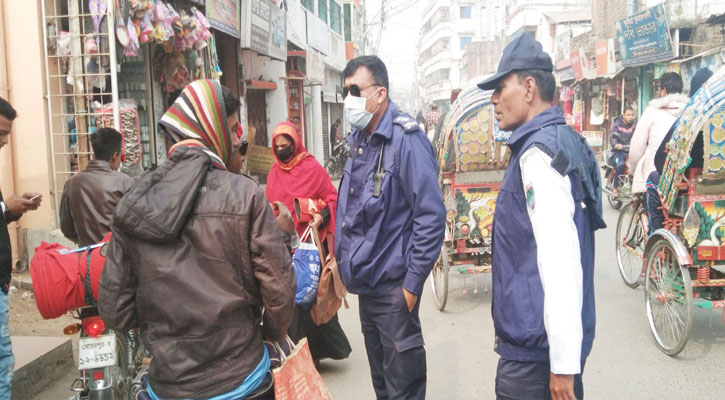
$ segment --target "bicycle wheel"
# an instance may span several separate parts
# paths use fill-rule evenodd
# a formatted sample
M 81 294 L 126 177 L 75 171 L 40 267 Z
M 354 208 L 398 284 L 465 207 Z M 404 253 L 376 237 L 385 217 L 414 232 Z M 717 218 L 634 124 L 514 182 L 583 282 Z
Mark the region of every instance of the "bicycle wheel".
M 674 250 L 668 240 L 660 239 L 654 246 L 647 261 L 645 284 L 645 301 L 650 328 L 657 345 L 661 351 L 670 356 L 678 355 L 686 345 L 692 328 L 692 310 L 693 302 L 692 285 L 688 268 L 679 264 Z
M 449 253 L 447 245 L 443 243 L 439 257 L 434 266 L 432 273 L 431 285 L 432 285 L 433 296 L 435 304 L 439 311 L 443 311 L 447 303 L 448 287 L 449 259 Z
M 611 190 L 613 189 L 613 184 L 612 184 L 614 177 L 613 178 L 614 172 L 613 170 L 607 174 L 606 179 L 606 186 L 609 191 L 608 191 L 607 195 L 607 199 L 611 207 L 616 210 L 619 210 L 622 205 L 622 200 L 618 197 L 616 197 L 611 194 Z
M 617 226 L 616 239 L 616 257 L 619 271 L 626 285 L 632 288 L 637 288 L 640 284 L 639 280 L 643 267 L 643 261 L 645 242 L 645 234 L 639 221 L 640 215 L 638 204 L 639 202 L 635 201 L 620 211 Z

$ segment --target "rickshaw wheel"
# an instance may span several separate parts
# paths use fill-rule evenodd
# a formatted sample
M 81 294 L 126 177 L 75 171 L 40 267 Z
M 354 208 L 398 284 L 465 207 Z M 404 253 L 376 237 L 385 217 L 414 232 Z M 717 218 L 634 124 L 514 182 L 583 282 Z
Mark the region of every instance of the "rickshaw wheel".
M 432 273 L 431 285 L 432 285 L 433 296 L 435 304 L 439 311 L 443 311 L 447 303 L 448 287 L 449 257 L 448 246 L 444 243 L 443 243 L 439 257 L 434 266 Z
M 665 239 L 659 239 L 648 254 L 645 284 L 645 301 L 650 328 L 657 345 L 661 351 L 670 356 L 674 356 L 681 352 L 688 340 L 692 327 L 692 312 L 693 302 L 692 285 L 688 268 L 681 265 L 671 244 Z
M 645 232 L 642 231 L 642 226 L 637 219 L 641 216 L 634 201 L 621 211 L 618 219 L 615 243 L 616 249 L 616 258 L 619 271 L 626 285 L 632 288 L 637 288 L 640 284 L 639 280 L 642 272 L 645 243 Z

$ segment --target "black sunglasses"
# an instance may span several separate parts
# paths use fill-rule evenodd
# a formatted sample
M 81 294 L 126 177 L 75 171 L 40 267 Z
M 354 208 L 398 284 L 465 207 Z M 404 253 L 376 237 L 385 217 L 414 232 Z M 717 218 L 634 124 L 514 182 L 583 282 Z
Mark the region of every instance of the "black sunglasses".
M 347 97 L 349 93 L 350 94 L 356 97 L 360 97 L 361 95 L 361 90 L 364 90 L 371 87 L 377 87 L 381 85 L 374 84 L 362 89 L 357 85 L 356 84 L 352 84 L 352 85 L 344 87 L 343 88 L 343 99 Z

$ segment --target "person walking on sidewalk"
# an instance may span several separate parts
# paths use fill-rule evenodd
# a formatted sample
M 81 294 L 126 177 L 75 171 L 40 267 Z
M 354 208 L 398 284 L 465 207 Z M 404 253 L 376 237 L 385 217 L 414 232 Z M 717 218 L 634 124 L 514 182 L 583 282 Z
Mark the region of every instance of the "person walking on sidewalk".
M 494 215 L 492 258 L 492 310 L 495 332 L 495 350 L 500 356 L 495 384 L 496 397 L 500 400 L 540 399 L 571 400 L 583 398 L 582 369 L 593 345 L 595 326 L 594 283 L 594 231 L 605 226 L 602 219 L 601 181 L 595 155 L 581 136 L 568 126 L 559 108 L 551 105 L 555 90 L 552 61 L 530 34 L 523 34 L 506 46 L 496 74 L 478 85 L 482 90 L 495 90 L 492 98 L 499 129 L 513 132 L 508 140 L 511 157 L 501 185 Z
M 388 98 L 389 84 L 386 66 L 377 56 L 361 56 L 350 61 L 343 71 L 345 114 L 354 130 L 348 139 L 351 151 L 340 186 L 336 222 L 335 252 L 342 279 L 349 292 L 359 295 L 359 312 L 375 392 L 378 399 L 424 399 L 426 390 L 426 357 L 419 316 L 420 297 L 424 284 L 439 254 L 444 236 L 446 213 L 438 183 L 438 168 L 432 145 L 413 117 L 398 111 L 398 107 Z
M 9 310 L 8 295 L 12 269 L 12 252 L 10 238 L 8 230 L 8 224 L 18 220 L 25 212 L 37 209 L 41 204 L 42 196 L 35 193 L 25 193 L 22 197 L 10 196 L 5 200 L 0 190 L 0 207 L 2 214 L 0 221 L 0 288 L 2 292 L 0 296 L 0 400 L 11 400 L 11 385 L 14 367 L 14 357 L 12 350 L 9 327 L 8 328 Z M 17 116 L 16 110 L 4 99 L 0 97 L 0 149 L 7 145 L 12 129 L 12 125 Z
M 114 211 L 118 202 L 131 186 L 133 182 L 132 178 L 118 171 L 121 163 L 122 145 L 122 135 L 117 131 L 111 128 L 103 128 L 91 135 L 91 142 L 94 154 L 94 160 L 90 161 L 85 170 L 75 175 L 65 183 L 60 208 L 60 227 L 65 237 L 82 247 L 87 246 L 100 242 L 107 233 L 111 231 L 111 223 Z

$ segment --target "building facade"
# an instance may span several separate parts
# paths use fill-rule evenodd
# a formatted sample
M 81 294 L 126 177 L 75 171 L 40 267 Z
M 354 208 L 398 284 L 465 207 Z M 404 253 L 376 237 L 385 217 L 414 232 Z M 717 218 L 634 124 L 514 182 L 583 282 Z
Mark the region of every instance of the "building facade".
M 451 90 L 465 85 L 470 77 L 469 65 L 478 74 L 479 61 L 478 56 L 469 56 L 463 65 L 462 60 L 468 45 L 475 42 L 494 42 L 502 39 L 504 30 L 505 1 L 489 0 L 430 0 L 425 9 L 422 26 L 419 33 L 417 70 L 418 80 L 418 94 L 422 99 L 423 104 L 438 103 L 443 109 L 447 108 Z M 480 50 L 484 48 L 476 45 L 475 50 Z M 473 57 L 476 59 L 475 65 L 471 65 Z

